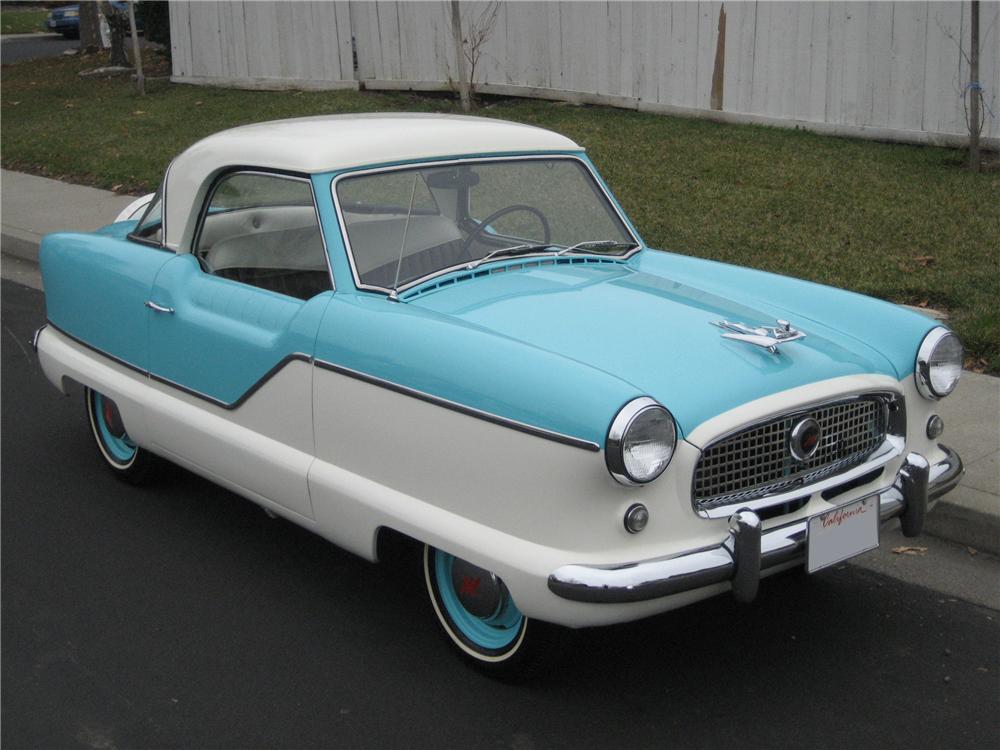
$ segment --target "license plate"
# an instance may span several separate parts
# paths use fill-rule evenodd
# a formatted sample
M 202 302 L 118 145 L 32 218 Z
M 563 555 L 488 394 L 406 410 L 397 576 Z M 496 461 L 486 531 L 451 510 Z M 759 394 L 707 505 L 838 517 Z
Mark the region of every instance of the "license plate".
M 807 559 L 807 572 L 812 573 L 875 548 L 879 545 L 879 513 L 880 507 L 878 494 L 811 517 L 808 524 Z

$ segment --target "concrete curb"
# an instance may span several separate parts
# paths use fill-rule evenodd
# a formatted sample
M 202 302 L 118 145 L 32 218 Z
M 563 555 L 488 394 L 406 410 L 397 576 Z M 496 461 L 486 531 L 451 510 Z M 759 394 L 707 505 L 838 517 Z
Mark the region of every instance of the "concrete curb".
M 966 372 L 955 393 L 940 402 L 939 412 L 947 427 L 941 441 L 957 451 L 965 463 L 966 473 L 959 487 L 940 499 L 927 518 L 925 533 L 1000 556 L 1000 395 L 1000 378 Z M 54 180 L 2 170 L 2 221 L 0 225 L 0 252 L 37 266 L 39 245 L 44 234 L 55 231 L 90 231 L 111 222 L 134 198 L 88 187 L 71 185 Z M 4 276 L 17 281 L 17 277 L 4 271 Z
M 0 41 L 15 41 L 21 39 L 35 38 L 39 39 L 44 38 L 62 37 L 62 34 L 54 32 L 32 32 L 30 33 L 8 34 L 0 35 Z
M 924 533 L 963 545 L 977 550 L 1000 556 L 1000 521 L 997 514 L 981 511 L 967 505 L 960 500 L 964 488 L 960 486 L 950 494 L 942 498 L 927 516 L 925 523 Z

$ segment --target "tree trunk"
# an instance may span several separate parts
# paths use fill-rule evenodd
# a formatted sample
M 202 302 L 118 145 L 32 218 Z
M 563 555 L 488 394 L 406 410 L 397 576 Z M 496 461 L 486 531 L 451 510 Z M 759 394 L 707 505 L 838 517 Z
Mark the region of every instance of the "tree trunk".
M 83 0 L 79 5 L 80 37 L 80 51 L 85 54 L 95 53 L 100 47 L 100 27 L 98 3 L 92 0 Z
M 973 172 L 979 172 L 981 168 L 980 143 L 982 89 L 979 79 L 979 34 L 980 6 L 979 0 L 972 0 L 971 7 L 970 80 L 966 94 L 969 102 L 970 168 Z
M 145 85 L 141 54 L 138 39 L 134 10 L 135 0 L 128 0 L 128 17 L 132 46 L 134 65 L 135 63 L 137 89 L 141 96 L 145 96 Z
M 128 67 L 129 63 L 125 49 L 125 31 L 127 24 L 127 18 L 126 14 L 114 8 L 109 2 L 101 4 L 111 32 L 111 40 L 109 65 L 116 67 Z
M 452 31 L 455 45 L 459 82 L 459 90 L 463 112 L 470 113 L 471 106 L 468 76 L 466 70 L 466 61 L 462 30 L 459 0 L 451 0 Z

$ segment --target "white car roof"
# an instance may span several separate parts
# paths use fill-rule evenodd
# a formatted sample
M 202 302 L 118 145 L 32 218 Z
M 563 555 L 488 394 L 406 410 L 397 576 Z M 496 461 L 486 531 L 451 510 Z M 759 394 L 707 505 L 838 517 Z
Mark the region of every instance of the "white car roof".
M 493 119 L 464 116 L 402 113 L 325 115 L 259 123 L 219 132 L 196 143 L 174 159 L 168 170 L 165 187 L 165 244 L 175 250 L 188 250 L 197 224 L 197 213 L 214 178 L 220 171 L 236 166 L 257 167 L 307 173 L 318 173 L 367 166 L 456 156 L 532 152 L 578 152 L 584 149 L 562 135 L 537 127 Z

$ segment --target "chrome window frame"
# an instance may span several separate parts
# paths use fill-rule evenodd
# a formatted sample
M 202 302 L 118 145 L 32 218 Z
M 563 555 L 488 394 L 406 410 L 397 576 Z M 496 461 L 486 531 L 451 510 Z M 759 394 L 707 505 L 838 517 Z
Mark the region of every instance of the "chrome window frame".
M 592 166 L 578 155 L 566 153 L 532 154 L 489 157 L 469 157 L 426 161 L 345 171 L 337 175 L 331 183 L 331 194 L 341 234 L 355 286 L 359 290 L 383 294 L 392 297 L 440 276 L 465 269 L 468 261 L 441 269 L 406 283 L 394 289 L 370 284 L 364 284 L 360 279 L 346 227 L 346 223 L 337 192 L 338 183 L 343 179 L 374 174 L 414 170 L 430 167 L 498 162 L 543 161 L 565 160 L 579 163 L 592 180 L 595 187 L 605 199 L 620 221 L 626 233 L 637 246 L 620 256 L 604 256 L 625 261 L 646 247 L 636 235 L 624 214 Z M 552 253 L 539 252 L 521 255 L 517 259 L 548 256 Z M 507 259 L 497 257 L 498 261 Z
M 330 283 L 330 289 L 325 291 L 336 292 L 336 285 L 329 250 L 319 209 L 314 185 L 310 175 L 298 172 L 248 166 L 234 166 L 223 169 L 212 176 L 211 183 L 204 202 L 199 211 L 198 221 L 190 247 L 190 254 L 198 258 L 198 247 L 210 204 L 219 186 L 227 179 L 236 175 L 246 174 L 279 178 L 308 183 L 313 211 L 319 229 L 327 272 Z M 246 286 L 262 289 L 254 285 L 229 279 L 235 283 L 242 283 Z M 237 210 L 245 210 L 252 207 L 247 206 Z M 202 272 L 206 273 L 202 267 Z
M 166 245 L 167 186 L 168 178 L 174 161 L 170 161 L 160 184 L 153 197 L 142 214 L 133 231 L 126 235 L 126 239 L 149 247 L 176 254 L 174 250 Z M 156 202 L 158 194 L 161 207 L 160 233 L 161 237 L 160 242 L 136 235 L 136 231 L 140 228 L 149 212 Z

